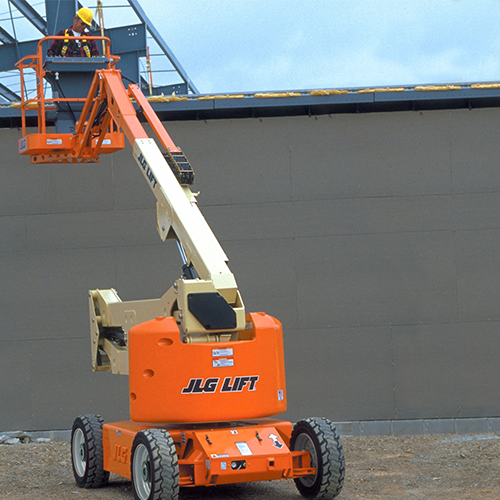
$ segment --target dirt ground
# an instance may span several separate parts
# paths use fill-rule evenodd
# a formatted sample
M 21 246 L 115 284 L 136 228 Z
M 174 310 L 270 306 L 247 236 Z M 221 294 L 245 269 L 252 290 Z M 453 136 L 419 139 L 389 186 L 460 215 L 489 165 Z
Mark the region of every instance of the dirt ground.
M 343 437 L 346 460 L 346 482 L 338 500 L 421 500 L 500 500 L 500 436 L 490 435 L 458 436 L 454 435 L 383 437 Z M 69 443 L 49 442 L 6 445 L 0 445 L 0 500 L 66 500 L 70 499 L 115 500 L 133 500 L 130 481 L 112 475 L 108 487 L 97 490 L 82 490 L 76 486 L 72 473 Z M 253 500 L 299 499 L 294 483 L 290 481 L 261 482 L 210 488 L 181 489 L 180 500 L 226 500 L 235 498 Z

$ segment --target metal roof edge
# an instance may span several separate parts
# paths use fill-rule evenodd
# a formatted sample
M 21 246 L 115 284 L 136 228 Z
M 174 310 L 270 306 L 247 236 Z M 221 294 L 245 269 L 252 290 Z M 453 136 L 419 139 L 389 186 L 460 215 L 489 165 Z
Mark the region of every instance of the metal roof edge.
M 192 95 L 188 96 L 173 96 L 151 97 L 150 102 L 162 120 L 191 119 L 212 119 L 232 117 L 243 117 L 276 116 L 306 114 L 312 115 L 325 114 L 435 109 L 490 107 L 500 107 L 500 82 L 483 82 L 437 85 L 414 85 L 383 87 L 305 90 L 278 92 L 264 92 Z
M 159 116 L 163 120 L 185 120 L 283 116 L 290 115 L 308 115 L 413 110 L 491 107 L 500 107 L 500 82 L 483 82 L 436 85 L 415 85 L 361 88 L 302 90 L 241 93 L 153 96 L 148 99 Z M 20 110 L 5 105 L 0 108 L 0 127 L 19 126 L 13 124 L 20 115 Z

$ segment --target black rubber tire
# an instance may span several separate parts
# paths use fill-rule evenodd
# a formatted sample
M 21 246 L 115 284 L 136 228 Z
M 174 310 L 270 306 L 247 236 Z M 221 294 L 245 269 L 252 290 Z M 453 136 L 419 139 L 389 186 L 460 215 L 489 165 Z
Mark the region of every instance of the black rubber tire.
M 173 439 L 167 431 L 162 429 L 147 429 L 136 434 L 133 443 L 131 457 L 131 472 L 132 486 L 135 500 L 178 500 L 179 494 L 179 472 L 178 457 Z
M 98 488 L 104 486 L 108 483 L 109 476 L 109 472 L 103 469 L 103 446 L 102 431 L 103 419 L 98 415 L 83 415 L 76 418 L 73 424 L 71 438 L 71 448 L 72 466 L 75 479 L 78 486 L 82 488 Z
M 293 479 L 302 496 L 307 498 L 324 499 L 335 499 L 340 493 L 344 484 L 345 474 L 345 461 L 342 442 L 334 424 L 329 419 L 316 417 L 302 420 L 296 423 L 291 436 L 290 447 L 292 451 L 307 450 L 311 452 L 311 465 L 316 468 L 316 474 Z

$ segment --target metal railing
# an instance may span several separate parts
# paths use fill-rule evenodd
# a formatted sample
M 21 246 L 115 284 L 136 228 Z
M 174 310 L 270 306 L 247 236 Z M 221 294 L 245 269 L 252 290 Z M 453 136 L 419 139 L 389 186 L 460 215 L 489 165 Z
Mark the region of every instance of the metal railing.
M 45 75 L 50 71 L 44 67 L 47 56 L 44 53 L 44 42 L 55 40 L 81 40 L 83 37 L 69 36 L 50 36 L 42 38 L 38 43 L 37 50 L 37 54 L 26 56 L 16 63 L 16 67 L 20 70 L 21 87 L 20 91 L 21 97 L 21 102 L 20 106 L 22 119 L 22 128 L 23 138 L 26 134 L 26 110 L 36 108 L 38 112 L 38 129 L 39 133 L 46 134 L 46 124 L 45 113 L 47 109 L 55 110 L 57 104 L 63 102 L 80 102 L 84 103 L 87 99 L 87 95 L 76 98 L 68 98 L 59 96 L 45 99 L 44 84 Z M 106 62 L 107 69 L 114 69 L 120 57 L 111 55 L 110 48 L 110 38 L 102 36 L 86 36 L 85 40 L 103 41 L 105 45 L 104 55 L 102 59 Z M 26 98 L 25 73 L 29 70 L 34 70 L 36 77 L 36 97 L 32 98 Z M 82 57 L 82 62 L 90 62 L 95 58 Z M 61 62 L 64 62 L 65 57 L 61 57 Z

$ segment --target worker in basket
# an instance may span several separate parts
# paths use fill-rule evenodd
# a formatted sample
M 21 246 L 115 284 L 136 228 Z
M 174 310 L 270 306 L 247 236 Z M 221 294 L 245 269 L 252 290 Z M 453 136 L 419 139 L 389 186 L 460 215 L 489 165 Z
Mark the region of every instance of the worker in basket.
M 80 39 L 59 39 L 53 40 L 47 52 L 47 56 L 78 57 L 98 57 L 100 54 L 94 39 L 85 38 L 90 35 L 86 30 L 91 24 L 93 19 L 93 15 L 91 10 L 87 8 L 81 8 L 76 13 L 73 24 L 70 28 L 58 32 L 55 36 L 76 36 Z

